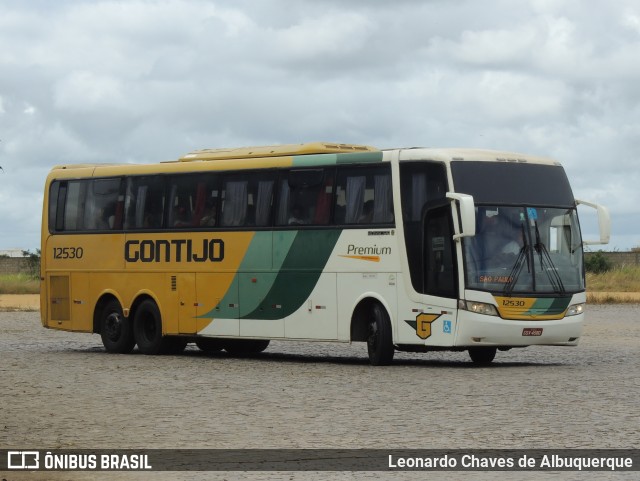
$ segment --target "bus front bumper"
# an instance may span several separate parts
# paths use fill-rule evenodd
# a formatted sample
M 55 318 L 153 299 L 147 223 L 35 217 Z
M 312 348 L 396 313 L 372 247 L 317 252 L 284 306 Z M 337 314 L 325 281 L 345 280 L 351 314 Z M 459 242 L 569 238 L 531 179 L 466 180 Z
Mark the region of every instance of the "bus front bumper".
M 495 316 L 475 314 L 469 311 L 459 310 L 455 346 L 460 347 L 488 346 L 505 347 L 522 347 L 532 345 L 546 345 L 573 346 L 577 345 L 583 330 L 584 314 L 567 317 L 557 320 L 509 320 Z

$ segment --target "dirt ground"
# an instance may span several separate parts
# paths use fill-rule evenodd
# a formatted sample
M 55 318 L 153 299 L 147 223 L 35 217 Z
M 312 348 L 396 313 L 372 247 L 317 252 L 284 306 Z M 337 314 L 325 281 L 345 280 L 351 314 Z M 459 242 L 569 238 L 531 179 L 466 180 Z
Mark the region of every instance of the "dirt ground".
M 4 294 L 0 296 L 0 310 L 39 310 L 40 306 L 40 297 L 38 294 L 32 295 L 31 294 L 23 295 Z

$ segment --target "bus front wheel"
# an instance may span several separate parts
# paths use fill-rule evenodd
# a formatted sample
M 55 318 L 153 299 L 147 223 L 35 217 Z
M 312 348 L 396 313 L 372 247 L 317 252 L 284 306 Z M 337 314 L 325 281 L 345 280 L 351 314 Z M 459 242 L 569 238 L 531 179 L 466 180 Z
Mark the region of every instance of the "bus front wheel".
M 367 328 L 367 347 L 370 364 L 376 366 L 387 365 L 391 364 L 394 354 L 394 349 L 390 319 L 385 309 L 380 304 L 376 303 L 372 307 L 369 322 Z
M 491 363 L 494 359 L 496 354 L 497 349 L 489 347 L 476 347 L 472 348 L 469 348 L 468 352 L 470 357 L 474 364 L 479 365 L 487 365 Z
M 133 326 L 134 336 L 140 351 L 144 354 L 159 354 L 167 352 L 171 340 L 162 336 L 162 321 L 159 309 L 153 300 L 147 299 L 140 304 L 135 312 Z
M 130 320 L 123 315 L 122 308 L 117 300 L 113 299 L 106 304 L 102 311 L 101 316 L 100 333 L 103 344 L 107 352 L 125 354 L 130 353 L 134 348 L 136 343 L 133 332 L 132 326 Z

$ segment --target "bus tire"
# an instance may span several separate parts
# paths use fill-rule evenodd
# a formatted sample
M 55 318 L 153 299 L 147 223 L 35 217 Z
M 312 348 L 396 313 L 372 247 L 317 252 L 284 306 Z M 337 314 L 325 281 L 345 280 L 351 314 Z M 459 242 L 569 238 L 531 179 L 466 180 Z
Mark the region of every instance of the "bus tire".
M 134 335 L 138 348 L 141 353 L 150 355 L 161 354 L 167 352 L 171 340 L 164 337 L 162 333 L 162 322 L 161 315 L 156 303 L 150 299 L 145 299 L 137 308 L 134 316 L 133 329 Z
M 488 365 L 494 360 L 496 353 L 497 349 L 490 347 L 473 347 L 468 349 L 469 355 L 474 364 L 479 365 Z
M 370 317 L 367 328 L 367 347 L 370 364 L 376 366 L 388 365 L 392 362 L 395 350 L 393 344 L 391 324 L 388 314 L 381 304 L 376 302 L 371 306 Z
M 111 299 L 104 307 L 101 314 L 100 327 L 100 333 L 103 344 L 107 352 L 125 354 L 130 353 L 134 348 L 136 344 L 131 323 L 129 318 L 124 317 L 122 308 L 117 300 Z
M 194 341 L 196 345 L 202 352 L 213 353 L 218 352 L 224 349 L 224 344 L 222 340 L 214 338 L 199 338 Z
M 271 340 L 233 339 L 229 339 L 224 342 L 224 348 L 230 355 L 248 355 L 262 353 L 268 346 Z

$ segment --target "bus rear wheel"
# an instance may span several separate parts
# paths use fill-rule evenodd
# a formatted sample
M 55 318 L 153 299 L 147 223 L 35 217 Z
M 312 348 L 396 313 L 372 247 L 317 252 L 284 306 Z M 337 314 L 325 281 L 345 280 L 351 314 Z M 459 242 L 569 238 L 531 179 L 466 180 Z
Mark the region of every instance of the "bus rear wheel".
M 130 320 L 123 315 L 122 308 L 117 300 L 113 299 L 106 304 L 102 311 L 101 316 L 100 331 L 102 342 L 107 352 L 125 354 L 130 353 L 134 348 L 136 343 L 133 332 L 132 326 Z
M 372 306 L 369 322 L 367 328 L 367 347 L 370 364 L 375 366 L 388 365 L 392 362 L 395 350 L 393 344 L 391 325 L 389 317 L 385 309 L 380 304 L 376 303 Z
M 479 365 L 488 365 L 494 360 L 497 350 L 496 348 L 486 347 L 471 347 L 468 351 L 470 357 L 474 364 Z
M 162 331 L 162 321 L 159 309 L 153 300 L 147 299 L 140 304 L 135 312 L 133 324 L 133 328 L 134 336 L 141 353 L 150 355 L 166 353 L 170 351 L 171 339 L 163 336 Z

